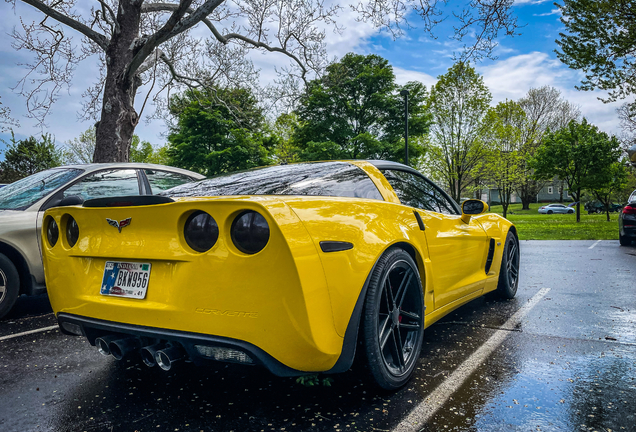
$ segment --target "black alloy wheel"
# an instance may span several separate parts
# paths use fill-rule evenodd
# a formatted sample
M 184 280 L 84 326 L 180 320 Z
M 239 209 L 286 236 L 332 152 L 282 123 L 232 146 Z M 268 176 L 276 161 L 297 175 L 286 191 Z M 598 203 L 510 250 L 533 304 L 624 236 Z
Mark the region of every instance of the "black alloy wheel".
M 512 299 L 516 294 L 519 281 L 520 255 L 519 246 L 516 236 L 512 232 L 508 232 L 502 258 L 498 284 L 496 293 L 502 298 L 507 299 Z
M 363 334 L 367 368 L 379 387 L 389 390 L 394 390 L 404 385 L 410 378 L 415 368 L 421 350 L 424 326 L 424 312 L 423 291 L 417 266 L 409 254 L 402 249 L 394 248 L 388 250 L 380 259 L 372 273 L 365 302 L 365 309 L 363 319 Z
M 19 275 L 13 263 L 4 255 L 0 253 L 0 319 L 10 311 L 18 297 L 19 291 Z

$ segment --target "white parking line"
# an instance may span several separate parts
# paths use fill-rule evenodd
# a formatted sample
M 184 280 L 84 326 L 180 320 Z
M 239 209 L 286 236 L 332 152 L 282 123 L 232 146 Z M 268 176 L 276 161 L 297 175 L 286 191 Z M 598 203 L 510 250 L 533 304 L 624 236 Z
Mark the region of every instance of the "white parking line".
M 600 240 L 598 240 L 592 245 L 587 249 L 592 249 L 598 244 L 602 241 Z
M 59 328 L 58 325 L 53 325 L 55 326 L 51 326 L 33 330 L 23 332 L 5 336 L 0 337 L 0 341 L 6 340 L 26 335 L 31 334 L 47 331 L 57 329 Z
M 543 288 L 536 294 L 503 325 L 501 330 L 497 330 L 484 344 L 463 363 L 422 402 L 399 424 L 392 432 L 408 432 L 420 430 L 429 420 L 463 384 L 466 380 L 504 340 L 521 320 L 550 290 L 550 288 Z

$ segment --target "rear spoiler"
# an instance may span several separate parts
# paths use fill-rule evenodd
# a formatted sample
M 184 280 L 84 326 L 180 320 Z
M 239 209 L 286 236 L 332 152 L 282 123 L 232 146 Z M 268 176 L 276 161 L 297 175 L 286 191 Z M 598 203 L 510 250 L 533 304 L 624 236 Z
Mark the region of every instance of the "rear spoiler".
M 115 207 L 138 206 L 142 206 L 162 204 L 172 203 L 174 200 L 168 197 L 153 195 L 134 195 L 132 196 L 120 196 L 90 199 L 83 202 L 83 207 Z

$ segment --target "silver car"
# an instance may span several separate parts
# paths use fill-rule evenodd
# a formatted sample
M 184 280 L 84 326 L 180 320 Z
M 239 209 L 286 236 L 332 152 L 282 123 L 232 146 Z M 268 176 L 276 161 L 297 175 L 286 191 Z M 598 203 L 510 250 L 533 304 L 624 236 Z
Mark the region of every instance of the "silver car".
M 118 196 L 151 195 L 181 184 L 204 179 L 204 176 L 187 170 L 158 165 L 141 163 L 113 163 L 103 164 L 70 165 L 46 170 L 0 188 L 0 318 L 9 312 L 20 294 L 34 295 L 46 292 L 40 245 L 42 220 L 44 211 L 50 207 L 81 204 L 86 199 Z
M 575 210 L 571 207 L 560 204 L 548 204 L 550 205 L 543 206 L 539 208 L 538 212 L 543 214 L 564 213 L 571 214 L 575 212 Z

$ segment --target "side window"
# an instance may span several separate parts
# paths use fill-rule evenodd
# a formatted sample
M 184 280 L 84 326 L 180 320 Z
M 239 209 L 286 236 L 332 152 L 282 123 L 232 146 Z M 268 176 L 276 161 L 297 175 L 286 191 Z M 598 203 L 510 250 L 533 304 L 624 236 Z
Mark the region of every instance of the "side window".
M 196 181 L 187 175 L 171 172 L 146 169 L 144 171 L 151 187 L 152 193 L 156 194 L 160 192 L 185 183 Z
M 445 214 L 457 214 L 457 211 L 450 201 L 431 183 L 425 179 L 410 172 L 395 170 L 381 170 L 403 204 L 413 207 Z
M 115 196 L 138 195 L 140 194 L 138 179 L 136 170 L 132 169 L 122 169 L 120 170 L 106 170 L 90 174 L 64 191 L 64 197 L 75 195 L 80 195 L 86 200 L 90 199 Z

